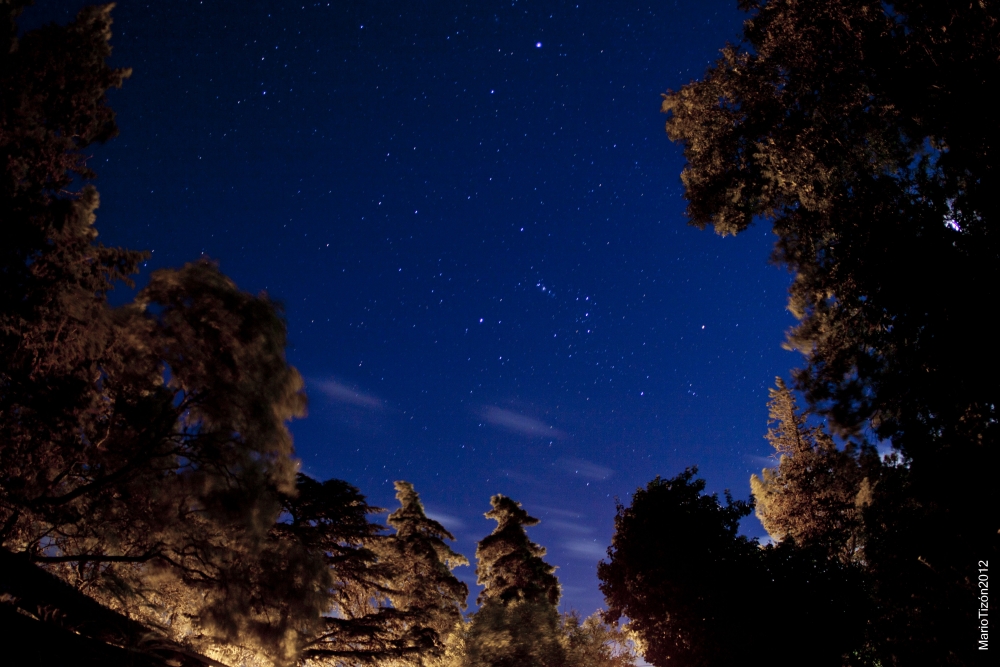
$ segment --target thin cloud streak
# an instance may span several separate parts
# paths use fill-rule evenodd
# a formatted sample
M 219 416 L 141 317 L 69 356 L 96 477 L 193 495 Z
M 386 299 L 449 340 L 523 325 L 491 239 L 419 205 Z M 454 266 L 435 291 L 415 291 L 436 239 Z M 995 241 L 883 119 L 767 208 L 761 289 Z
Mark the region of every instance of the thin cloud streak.
M 592 540 L 581 540 L 570 540 L 563 543 L 564 548 L 574 556 L 589 559 L 600 559 L 607 556 L 606 546 Z
M 567 457 L 563 457 L 556 461 L 557 465 L 566 472 L 589 479 L 598 480 L 606 480 L 616 472 L 612 469 L 583 459 Z
M 508 410 L 494 406 L 487 406 L 480 413 L 481 418 L 493 425 L 517 434 L 535 437 L 541 437 L 560 438 L 564 436 L 563 432 L 539 420 Z
M 465 523 L 460 519 L 451 515 L 443 513 L 430 511 L 425 508 L 425 515 L 429 518 L 439 523 L 451 532 L 455 533 L 465 527 Z
M 383 401 L 375 396 L 363 393 L 347 385 L 332 379 L 311 383 L 327 398 L 335 402 L 366 408 L 372 410 L 381 410 L 385 407 Z

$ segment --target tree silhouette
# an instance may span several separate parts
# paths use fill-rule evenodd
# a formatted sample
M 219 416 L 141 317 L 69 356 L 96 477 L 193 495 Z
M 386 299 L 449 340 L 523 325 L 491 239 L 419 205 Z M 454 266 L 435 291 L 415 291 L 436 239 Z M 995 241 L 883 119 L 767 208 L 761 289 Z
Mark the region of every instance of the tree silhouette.
M 630 506 L 619 505 L 609 558 L 598 565 L 598 575 L 607 604 L 606 621 L 617 621 L 624 616 L 641 643 L 645 659 L 656 666 L 679 665 L 695 667 L 724 666 L 754 661 L 757 653 L 766 649 L 760 642 L 777 628 L 808 627 L 808 633 L 783 633 L 780 646 L 766 655 L 770 665 L 798 665 L 807 654 L 811 665 L 842 665 L 842 656 L 863 647 L 863 602 L 857 573 L 828 557 L 824 550 L 801 550 L 789 544 L 765 548 L 738 534 L 739 522 L 752 511 L 752 503 L 734 500 L 727 494 L 724 506 L 715 495 L 704 495 L 705 480 L 695 479 L 696 469 L 690 468 L 668 480 L 657 478 L 635 492 Z
M 991 307 L 1000 288 L 997 234 L 998 128 L 989 105 L 980 104 L 1000 82 L 1000 16 L 994 4 L 904 0 L 891 3 L 839 0 L 816 6 L 791 0 L 746 2 L 739 5 L 750 13 L 740 45 L 729 45 L 703 78 L 664 96 L 668 136 L 683 145 L 688 165 L 682 175 L 691 223 L 725 234 L 738 233 L 757 220 L 770 222 L 778 237 L 774 258 L 794 273 L 788 306 L 800 322 L 789 334 L 787 345 L 804 353 L 805 365 L 794 377 L 813 411 L 827 417 L 836 434 L 856 436 L 866 432 L 893 443 L 906 462 L 908 500 L 889 503 L 907 512 L 872 507 L 879 516 L 912 517 L 889 532 L 878 553 L 903 570 L 897 592 L 911 601 L 913 616 L 888 632 L 893 653 L 881 658 L 941 663 L 974 660 L 959 628 L 974 625 L 973 609 L 946 611 L 953 602 L 973 593 L 968 564 L 998 551 L 1000 521 L 979 511 L 997 505 L 997 485 L 969 483 L 969 470 L 996 468 L 1000 356 L 992 340 Z

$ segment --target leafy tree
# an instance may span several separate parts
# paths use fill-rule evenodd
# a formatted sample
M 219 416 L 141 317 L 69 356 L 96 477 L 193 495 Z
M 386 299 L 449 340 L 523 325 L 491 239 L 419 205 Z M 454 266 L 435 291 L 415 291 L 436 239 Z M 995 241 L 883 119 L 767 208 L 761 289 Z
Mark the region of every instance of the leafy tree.
M 555 568 L 544 561 L 545 549 L 529 540 L 524 527 L 538 525 L 539 520 L 531 516 L 515 501 L 502 495 L 494 495 L 491 500 L 492 510 L 484 515 L 496 521 L 498 525 L 491 534 L 480 541 L 477 548 L 477 582 L 484 587 L 478 598 L 481 607 L 471 621 L 465 641 L 464 665 L 468 667 L 561 667 L 566 659 L 563 635 L 557 609 L 560 593 L 558 580 L 553 573 Z
M 92 178 L 81 151 L 89 144 L 115 135 L 114 116 L 104 103 L 107 88 L 119 85 L 128 72 L 109 68 L 110 7 L 84 9 L 71 25 L 46 27 L 17 39 L 14 20 L 24 2 L 0 4 L 7 43 L 0 51 L 2 109 L 0 205 L 8 235 L 0 260 L 0 545 L 115 601 L 136 600 L 154 579 L 171 578 L 201 591 L 203 602 L 197 614 L 204 629 L 213 632 L 233 623 L 248 606 L 231 584 L 239 564 L 258 555 L 280 507 L 276 493 L 294 490 L 295 463 L 285 422 L 305 409 L 301 378 L 284 359 L 285 329 L 276 305 L 265 296 L 246 295 L 207 261 L 156 273 L 132 305 L 112 309 L 106 294 L 135 270 L 143 254 L 96 245 L 93 225 L 99 196 L 90 185 L 72 192 L 73 178 Z M 282 642 L 272 634 L 264 640 L 280 655 Z
M 738 535 L 739 521 L 752 511 L 752 503 L 733 500 L 727 493 L 725 506 L 713 495 L 704 494 L 705 480 L 695 479 L 696 469 L 690 468 L 670 480 L 656 479 L 634 493 L 631 506 L 619 505 L 608 560 L 599 563 L 598 574 L 608 607 L 604 618 L 612 623 L 624 616 L 640 643 L 645 659 L 654 665 L 720 666 L 752 661 L 758 651 L 767 650 L 770 665 L 799 664 L 807 654 L 811 665 L 840 665 L 843 655 L 861 646 L 863 622 L 858 582 L 852 570 L 827 557 L 824 551 L 797 549 L 790 545 L 762 548 L 754 540 Z M 782 635 L 780 646 L 772 650 L 761 642 L 778 628 L 808 628 L 808 632 L 791 631 Z
M 630 507 L 619 504 L 609 559 L 598 565 L 598 574 L 608 607 L 605 618 L 613 622 L 624 616 L 644 643 L 644 658 L 655 665 L 704 665 L 725 664 L 747 646 L 752 637 L 739 613 L 752 597 L 757 545 L 737 534 L 740 520 L 752 511 L 751 504 L 727 497 L 723 506 L 715 495 L 704 495 L 705 481 L 695 479 L 696 469 L 690 468 L 671 480 L 654 479 L 643 489 L 636 490 Z
M 968 563 L 997 552 L 1000 522 L 980 509 L 997 505 L 997 485 L 969 483 L 968 470 L 996 468 L 1000 356 L 992 342 L 991 303 L 997 300 L 1000 265 L 997 241 L 998 127 L 986 100 L 1000 78 L 1000 16 L 994 3 L 840 0 L 816 5 L 788 0 L 761 2 L 746 0 L 739 5 L 750 13 L 740 45 L 729 45 L 703 78 L 664 96 L 668 136 L 683 145 L 688 165 L 682 175 L 691 223 L 725 234 L 740 233 L 756 220 L 769 221 L 778 237 L 774 258 L 793 272 L 789 306 L 800 322 L 789 334 L 788 345 L 803 352 L 806 365 L 794 375 L 809 404 L 841 434 L 856 435 L 870 427 L 877 438 L 891 441 L 906 462 L 907 481 L 896 488 L 909 494 L 871 512 L 902 523 L 884 531 L 873 565 L 886 574 L 898 566 L 897 593 L 911 601 L 912 615 L 883 630 L 893 652 L 881 658 L 942 663 L 971 661 L 960 628 L 974 624 L 973 610 L 947 606 L 973 592 Z

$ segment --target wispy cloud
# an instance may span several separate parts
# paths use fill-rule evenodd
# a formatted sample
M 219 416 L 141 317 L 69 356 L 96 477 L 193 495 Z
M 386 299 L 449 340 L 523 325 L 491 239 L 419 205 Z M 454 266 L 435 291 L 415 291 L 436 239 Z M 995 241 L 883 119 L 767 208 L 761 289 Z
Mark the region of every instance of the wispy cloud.
M 754 466 L 760 469 L 767 468 L 772 468 L 778 465 L 778 459 L 772 456 L 766 456 L 745 455 L 744 458 L 751 466 Z
M 453 532 L 457 532 L 465 527 L 465 523 L 457 517 L 444 513 L 427 510 L 424 512 L 428 518 L 438 522 L 450 531 Z
M 563 543 L 564 548 L 568 550 L 573 556 L 589 559 L 600 559 L 606 557 L 606 546 L 595 540 L 573 539 L 575 540 L 569 540 Z
M 493 425 L 518 434 L 534 437 L 545 437 L 558 438 L 564 436 L 563 432 L 539 420 L 505 409 L 493 406 L 487 406 L 478 414 L 487 422 Z
M 556 461 L 556 465 L 565 471 L 571 474 L 594 480 L 603 480 L 612 476 L 616 472 L 612 469 L 587 460 L 569 457 L 562 457 Z
M 335 402 L 366 408 L 372 410 L 381 410 L 385 407 L 382 400 L 372 395 L 361 392 L 350 386 L 333 379 L 315 381 L 311 383 L 327 398 Z

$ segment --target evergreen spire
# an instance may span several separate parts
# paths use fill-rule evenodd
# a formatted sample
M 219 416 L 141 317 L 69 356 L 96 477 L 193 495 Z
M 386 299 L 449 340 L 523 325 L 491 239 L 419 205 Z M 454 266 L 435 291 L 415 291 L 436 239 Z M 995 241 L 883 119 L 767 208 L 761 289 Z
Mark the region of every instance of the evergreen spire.
M 544 599 L 554 606 L 558 604 L 560 593 L 559 583 L 554 574 L 555 568 L 543 560 L 546 550 L 529 539 L 525 531 L 526 527 L 538 524 L 539 520 L 531 516 L 514 500 L 499 494 L 490 498 L 493 509 L 484 515 L 496 521 L 498 525 L 491 534 L 479 542 L 477 549 L 477 582 L 485 587 L 477 600 L 480 604 L 490 600 L 506 603 L 516 600 L 536 601 Z

